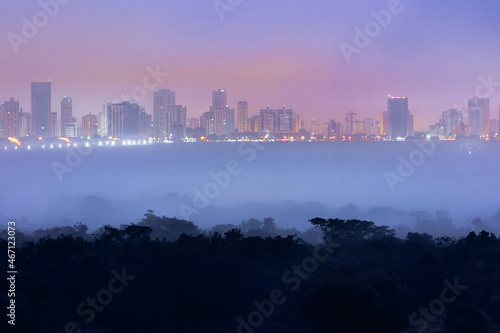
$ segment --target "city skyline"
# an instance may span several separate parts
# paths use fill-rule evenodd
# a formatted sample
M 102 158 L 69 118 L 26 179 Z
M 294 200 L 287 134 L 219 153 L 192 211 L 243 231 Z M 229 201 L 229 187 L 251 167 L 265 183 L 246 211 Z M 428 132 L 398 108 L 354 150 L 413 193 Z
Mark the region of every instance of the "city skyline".
M 255 115 L 248 113 L 248 101 L 238 101 L 236 109 L 228 106 L 228 89 L 217 89 L 212 92 L 212 102 L 207 111 L 195 122 L 188 115 L 187 107 L 176 103 L 176 92 L 169 89 L 160 89 L 153 93 L 153 111 L 149 114 L 145 107 L 129 101 L 109 102 L 102 106 L 102 112 L 86 114 L 80 118 L 73 117 L 73 98 L 65 95 L 61 102 L 60 113 L 51 109 L 51 97 L 52 82 L 31 82 L 31 114 L 20 108 L 20 103 L 13 98 L 0 105 L 0 137 L 25 137 L 30 135 L 48 137 L 69 137 L 98 135 L 104 137 L 152 137 L 176 140 L 187 137 L 187 128 L 195 123 L 206 130 L 204 134 L 198 131 L 193 137 L 216 135 L 220 138 L 235 133 L 250 132 L 257 132 L 298 134 L 299 130 L 309 131 L 313 137 L 324 135 L 327 140 L 356 135 L 388 137 L 394 139 L 402 139 L 413 136 L 415 132 L 422 134 L 426 133 L 428 137 L 453 138 L 460 136 L 498 137 L 500 123 L 496 117 L 491 115 L 489 98 L 473 96 L 467 100 L 466 119 L 463 111 L 451 108 L 442 112 L 442 118 L 427 128 L 421 130 L 414 128 L 414 117 L 409 107 L 408 96 L 388 96 L 386 110 L 373 118 L 360 118 L 359 114 L 352 111 L 345 113 L 344 124 L 334 117 L 324 123 L 313 118 L 309 126 L 305 125 L 302 117 L 284 104 L 282 108 L 270 108 L 269 104 Z
M 177 91 L 170 89 L 161 88 L 157 90 L 148 92 L 148 97 L 140 101 L 134 101 L 134 98 L 120 100 L 118 99 L 113 100 L 107 99 L 102 103 L 98 109 L 84 112 L 80 110 L 76 110 L 76 120 L 88 114 L 99 114 L 104 104 L 109 103 L 114 103 L 129 102 L 133 104 L 137 104 L 145 108 L 148 113 L 155 114 L 155 97 L 158 93 L 172 91 L 174 94 L 172 99 L 173 103 L 171 107 L 175 106 L 176 95 Z M 417 113 L 414 127 L 416 131 L 426 132 L 442 112 L 458 108 L 458 110 L 467 113 L 469 105 L 469 99 L 473 98 L 486 99 L 491 99 L 487 97 L 473 95 L 468 97 L 460 103 L 456 103 L 443 110 L 438 110 L 433 114 L 428 123 L 423 123 L 421 118 Z M 250 106 L 246 99 L 238 99 L 233 105 L 226 100 L 227 106 L 232 106 L 236 110 L 240 102 L 247 102 L 248 115 L 258 115 L 262 107 L 271 106 L 275 105 L 264 102 L 258 105 Z M 349 108 L 328 114 L 324 114 L 324 119 L 319 119 L 321 123 L 325 123 L 334 120 L 338 121 L 344 118 L 345 114 L 356 110 Z M 375 111 L 371 112 L 354 112 L 358 115 L 360 115 L 364 118 L 370 118 L 375 119 L 379 118 L 381 113 L 388 111 L 387 101 L 381 105 L 371 108 L 374 110 L 382 110 L 379 112 Z M 65 103 L 70 106 L 65 106 L 66 109 L 71 109 L 68 114 L 73 115 L 75 110 L 73 107 L 73 98 L 66 94 L 62 96 L 61 109 L 54 109 L 52 106 L 52 112 L 57 112 L 58 119 L 62 121 L 62 104 Z M 213 107 L 213 90 L 212 88 L 210 101 L 204 109 L 200 112 L 192 111 L 187 104 L 186 107 L 189 111 L 189 117 L 201 117 L 211 107 Z M 20 103 L 20 107 L 26 113 L 32 113 L 30 108 L 25 104 L 16 96 L 5 97 L 0 96 L 0 103 L 3 103 L 12 98 Z M 490 119 L 500 120 L 495 110 L 500 110 L 500 104 L 491 106 Z M 319 118 L 314 114 L 301 114 L 310 124 Z M 51 105 L 58 105 L 54 101 L 61 100 L 49 92 L 51 96 Z M 43 83 L 50 84 L 50 90 L 53 90 L 51 81 L 46 82 L 31 82 L 31 85 Z M 288 103 L 277 103 L 275 106 L 286 105 L 291 105 Z M 411 116 L 415 115 L 411 107 L 409 109 Z M 210 96 L 210 91 L 205 94 Z M 222 89 L 227 93 L 228 89 Z M 237 113 L 233 116 L 237 119 Z M 74 118 L 69 117 L 70 122 Z M 489 127 L 487 124 L 481 127 Z M 152 105 L 149 108 L 145 105 Z M 238 122 L 236 119 L 236 128 Z M 415 102 L 413 98 L 411 102 Z

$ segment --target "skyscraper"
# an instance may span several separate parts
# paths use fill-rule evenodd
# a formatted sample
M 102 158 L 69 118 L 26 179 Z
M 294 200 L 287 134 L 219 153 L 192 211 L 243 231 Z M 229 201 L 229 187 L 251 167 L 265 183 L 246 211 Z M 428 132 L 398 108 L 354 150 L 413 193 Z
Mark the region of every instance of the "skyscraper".
M 408 124 L 409 118 L 408 101 L 408 97 L 393 97 L 389 96 L 387 102 L 387 109 L 389 113 L 390 123 L 390 135 L 392 139 L 401 138 L 408 136 Z
M 211 111 L 213 115 L 214 133 L 219 136 L 229 134 L 234 132 L 235 120 L 235 110 L 228 107 L 227 102 L 227 90 L 223 89 L 218 89 L 212 93 L 212 104 Z
M 362 121 L 357 120 L 353 122 L 353 130 L 352 135 L 362 136 L 360 135 L 365 134 L 366 134 L 364 126 L 364 122 Z
M 0 107 L 0 138 L 7 138 L 6 135 L 5 130 L 6 132 L 5 125 L 5 104 L 1 104 Z
M 22 108 L 20 111 L 20 136 L 23 137 L 30 136 L 31 134 L 31 115 L 28 113 L 22 111 Z
M 336 122 L 333 118 L 331 121 L 327 123 L 326 128 L 326 139 L 329 140 L 341 140 L 343 135 L 343 131 L 342 124 L 341 122 Z
M 443 128 L 443 133 L 446 138 L 452 137 L 457 134 L 454 132 L 455 126 L 457 126 L 463 124 L 463 115 L 462 111 L 458 111 L 457 109 L 450 109 L 448 110 L 443 112 L 442 115 L 442 121 L 441 121 Z
M 491 133 L 496 136 L 498 136 L 499 130 L 499 121 L 498 121 L 495 119 L 491 119 L 490 122 L 490 133 Z
M 139 134 L 141 138 L 149 138 L 153 133 L 153 127 L 152 116 L 151 114 L 147 114 L 144 108 L 141 108 L 140 113 L 140 125 Z
M 50 115 L 50 136 L 53 137 L 57 136 L 57 112 L 51 112 Z
M 322 125 L 319 121 L 318 123 L 314 118 L 311 123 L 311 131 L 310 129 L 311 135 L 321 135 L 323 134 Z
M 213 112 L 214 110 L 223 108 L 227 106 L 227 91 L 224 89 L 218 89 L 212 93 L 212 106 Z
M 82 135 L 85 137 L 98 135 L 98 119 L 97 115 L 94 115 L 90 113 L 89 114 L 82 117 Z
M 175 105 L 172 116 L 172 120 L 171 133 L 173 135 L 172 139 L 177 140 L 184 138 L 186 136 L 187 118 L 187 107 L 180 105 Z
M 228 106 L 221 108 L 213 111 L 214 115 L 214 133 L 219 136 L 227 135 L 234 132 L 235 120 L 235 109 L 230 109 Z
M 295 114 L 297 115 L 294 115 L 292 123 L 292 132 L 299 132 L 299 130 L 303 129 L 303 121 L 300 116 L 301 115 Z
M 123 106 L 123 132 L 122 137 L 129 137 L 135 139 L 139 137 L 140 119 L 140 109 L 139 105 L 135 103 L 131 103 L 127 101 L 125 101 L 120 104 Z
M 268 105 L 265 109 L 261 109 L 259 113 L 260 119 L 260 130 L 262 131 L 266 130 L 272 133 L 284 132 L 288 133 L 292 132 L 296 132 L 295 127 L 295 117 L 293 109 L 287 109 L 285 105 L 280 109 L 271 109 Z
M 109 128 L 108 131 L 108 135 L 115 138 L 119 138 L 123 137 L 123 127 L 124 109 L 123 104 L 119 103 L 114 103 L 110 105 L 108 124 Z
M 369 118 L 363 120 L 363 133 L 368 136 L 376 134 L 374 126 L 374 120 Z
M 206 132 L 206 136 L 209 136 L 214 134 L 214 113 L 210 111 L 209 112 L 205 112 L 201 118 L 200 116 L 200 126 L 205 128 Z
M 35 82 L 31 84 L 31 109 L 32 129 L 32 133 L 37 136 L 47 136 L 51 135 L 50 121 L 51 113 L 51 82 Z
M 238 102 L 238 107 L 237 111 L 238 115 L 238 132 L 247 132 L 248 130 L 248 103 L 245 101 L 242 101 Z
M 483 136 L 489 133 L 489 122 L 490 118 L 489 111 L 489 107 L 490 107 L 488 98 L 482 98 L 474 97 L 469 99 L 468 104 L 468 123 L 470 127 L 470 134 L 472 135 Z
M 168 89 L 160 89 L 159 91 L 154 93 L 153 100 L 153 114 L 154 132 L 157 137 L 167 137 L 171 134 L 172 122 L 173 114 L 176 103 L 175 98 L 175 92 Z
M 274 114 L 268 105 L 266 109 L 261 109 L 260 112 L 260 126 L 259 126 L 261 131 L 270 131 L 268 132 L 273 133 L 275 132 L 276 124 L 277 122 L 275 112 Z
M 60 122 L 61 130 L 61 135 L 62 137 L 66 137 L 66 124 L 69 123 L 75 123 L 76 121 L 77 120 L 73 118 L 72 111 L 72 100 L 70 97 L 66 96 L 62 99 L 61 104 L 61 124 Z
M 408 114 L 408 119 L 407 136 L 413 136 L 414 130 L 414 118 L 410 110 Z
M 287 132 L 289 133 L 294 132 L 293 128 L 293 124 L 294 114 L 292 109 L 286 109 L 284 105 L 283 109 L 278 112 L 278 118 L 279 126 L 278 131 L 281 132 Z
M 3 128 L 5 132 L 4 136 L 5 138 L 12 137 L 18 138 L 20 135 L 19 129 L 20 121 L 20 117 L 19 102 L 14 100 L 14 98 L 10 98 L 10 100 L 5 102 L 3 109 L 4 117 L 4 121 Z
M 390 118 L 389 113 L 388 111 L 384 111 L 384 112 L 380 114 L 380 122 L 379 120 L 380 126 L 380 130 L 378 134 L 381 136 L 386 136 L 390 135 Z
M 261 117 L 258 115 L 256 115 L 249 118 L 249 131 L 252 132 L 260 132 L 261 130 Z
M 102 110 L 99 114 L 99 118 L 100 134 L 103 137 L 108 137 L 110 134 L 110 129 L 111 109 L 111 104 L 109 101 L 104 105 L 102 106 Z

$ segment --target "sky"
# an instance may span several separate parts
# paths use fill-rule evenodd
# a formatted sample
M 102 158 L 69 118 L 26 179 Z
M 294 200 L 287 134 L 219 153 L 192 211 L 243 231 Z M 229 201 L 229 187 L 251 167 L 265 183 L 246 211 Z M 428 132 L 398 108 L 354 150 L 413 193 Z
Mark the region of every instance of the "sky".
M 79 117 L 89 113 L 98 114 L 106 101 L 118 101 L 135 91 L 146 91 L 146 95 L 128 99 L 146 107 L 147 112 L 152 113 L 153 91 L 161 88 L 175 90 L 178 103 L 188 107 L 188 117 L 199 117 L 211 105 L 211 92 L 216 89 L 228 89 L 228 104 L 234 108 L 241 99 L 249 102 L 249 115 L 256 115 L 261 108 L 287 106 L 303 117 L 307 125 L 314 118 L 319 121 L 342 120 L 349 110 L 357 112 L 361 118 L 377 118 L 386 107 L 387 95 L 407 96 L 415 121 L 415 130 L 427 129 L 428 125 L 437 122 L 442 112 L 452 107 L 459 107 L 467 97 L 477 94 L 490 98 L 492 118 L 498 119 L 500 102 L 500 70 L 497 63 L 500 46 L 498 39 L 500 7 L 497 0 L 486 0 L 478 2 L 459 0 L 402 0 L 397 4 L 387 0 L 304 1 L 290 0 L 219 0 L 230 9 L 218 14 L 213 0 L 149 0 L 143 1 L 121 0 L 62 0 L 57 11 L 44 23 L 40 3 L 53 3 L 57 0 L 20 0 L 9 4 L 0 14 L 0 101 L 14 96 L 24 111 L 30 111 L 30 82 L 52 80 L 52 111 L 60 112 L 60 101 L 66 94 L 73 98 L 74 114 Z M 369 40 L 347 59 L 340 45 L 355 45 L 355 28 L 375 27 L 373 13 L 389 9 L 393 9 L 389 22 L 370 33 Z M 143 83 L 149 68 L 158 68 L 166 74 L 154 88 L 145 89 Z M 40 18 L 38 31 L 28 37 L 23 33 L 24 17 L 30 22 Z M 14 48 L 11 40 L 15 34 L 25 40 Z

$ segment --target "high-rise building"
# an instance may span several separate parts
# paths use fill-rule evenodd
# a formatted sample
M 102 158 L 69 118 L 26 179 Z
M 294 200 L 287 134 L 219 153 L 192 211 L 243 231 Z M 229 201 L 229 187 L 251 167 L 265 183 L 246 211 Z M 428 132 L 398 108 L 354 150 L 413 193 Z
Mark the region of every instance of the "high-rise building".
M 158 137 L 166 137 L 170 136 L 172 127 L 173 115 L 174 110 L 176 105 L 175 96 L 175 92 L 168 89 L 160 89 L 159 91 L 154 93 L 153 100 L 153 118 L 155 135 Z
M 345 135 L 349 136 L 353 134 L 354 132 L 354 122 L 358 120 L 357 119 L 358 114 L 351 111 L 350 112 L 345 114 Z
M 393 97 L 389 96 L 387 102 L 387 109 L 389 113 L 390 121 L 390 135 L 392 139 L 401 138 L 408 136 L 408 130 L 409 126 L 408 123 L 409 119 L 408 98 L 406 97 Z
M 11 99 L 3 104 L 3 126 L 1 126 L 4 132 L 0 137 L 8 138 L 9 137 L 13 137 L 18 138 L 20 135 L 19 127 L 20 123 L 20 115 L 19 102 L 14 100 L 14 98 L 9 98 Z
M 261 122 L 261 118 L 259 115 L 255 115 L 248 119 L 248 121 L 249 131 L 252 132 L 256 133 L 261 131 L 261 127 L 260 126 Z
M 444 127 L 442 123 L 442 119 L 440 119 L 439 122 L 438 122 L 433 125 L 429 125 L 429 129 L 428 134 L 433 137 L 443 137 L 445 136 L 444 131 Z
M 384 111 L 384 112 L 380 114 L 380 120 L 379 122 L 380 126 L 380 130 L 378 134 L 381 136 L 389 136 L 390 134 L 390 118 L 389 113 L 388 111 Z
M 238 113 L 238 132 L 247 132 L 248 130 L 248 103 L 245 101 L 239 101 L 238 104 L 237 115 Z
M 171 139 L 176 140 L 182 139 L 186 136 L 187 118 L 187 107 L 180 105 L 176 105 L 173 111 L 172 118 L 171 135 L 172 135 Z
M 139 105 L 135 103 L 131 103 L 127 101 L 125 101 L 120 104 L 123 106 L 123 137 L 138 138 L 139 136 L 140 110 Z
M 278 111 L 277 110 L 278 118 L 278 132 L 288 132 L 286 133 L 294 132 L 293 124 L 294 114 L 292 109 L 286 109 L 284 106 L 283 109 Z
M 357 120 L 352 123 L 353 128 L 352 131 L 352 135 L 356 135 L 361 136 L 359 135 L 365 134 L 364 129 L 364 122 L 362 121 Z
M 499 108 L 499 112 L 498 119 L 496 123 L 496 128 L 495 135 L 498 137 L 500 134 L 500 106 Z M 491 128 L 490 131 L 491 132 L 492 132 L 494 131 L 491 131 Z
M 35 82 L 31 84 L 31 107 L 32 129 L 33 134 L 37 136 L 49 136 L 52 134 L 51 131 L 50 116 L 51 118 L 51 82 Z
M 61 135 L 62 137 L 66 137 L 66 123 L 75 123 L 77 120 L 73 118 L 72 111 L 72 100 L 70 97 L 66 96 L 62 99 L 61 104 L 61 119 L 60 123 L 61 129 Z
M 235 110 L 228 107 L 227 102 L 227 90 L 223 89 L 218 89 L 212 93 L 212 105 L 211 110 L 213 114 L 214 134 L 219 135 L 217 136 L 227 135 L 234 132 L 235 128 Z
M 488 98 L 483 98 L 473 97 L 468 100 L 468 124 L 470 127 L 470 131 L 472 136 L 486 136 L 489 132 L 489 119 L 490 121 L 489 109 L 490 107 Z
M 332 119 L 331 121 L 327 123 L 326 130 L 326 139 L 332 141 L 337 140 L 341 140 L 344 134 L 343 133 L 343 126 L 341 122 L 337 122 L 336 120 Z
M 26 137 L 31 135 L 31 115 L 28 113 L 22 111 L 22 109 L 21 108 L 20 115 L 20 136 L 22 137 Z
M 322 126 L 323 127 L 321 123 L 316 121 L 314 118 L 311 123 L 311 135 L 324 135 Z
M 110 112 L 108 122 L 109 126 L 108 135 L 117 138 L 122 138 L 124 133 L 123 128 L 124 108 L 123 104 L 119 103 L 113 103 L 110 107 Z
M 200 126 L 204 128 L 205 128 L 206 132 L 205 135 L 208 136 L 215 134 L 214 129 L 214 112 L 210 111 L 204 113 L 202 117 L 200 117 Z
M 73 138 L 78 136 L 78 127 L 76 122 L 74 123 L 66 123 L 65 129 L 67 138 Z M 74 119 L 76 120 L 75 117 Z
M 224 89 L 218 89 L 212 93 L 212 110 L 214 111 L 217 109 L 221 109 L 226 107 L 227 105 L 227 91 Z
M 276 133 L 283 132 L 285 133 L 296 132 L 295 127 L 295 115 L 292 109 L 287 109 L 285 105 L 280 109 L 271 109 L 268 105 L 265 109 L 261 109 L 259 113 L 260 119 L 260 129 L 269 131 L 271 133 Z
M 304 128 L 303 120 L 301 119 L 300 115 L 296 115 L 293 117 L 292 126 L 292 132 L 296 133 L 300 130 Z
M 220 136 L 227 135 L 234 132 L 235 128 L 235 109 L 231 109 L 227 106 L 222 108 L 216 109 L 214 111 L 214 131 L 216 135 Z
M 409 110 L 408 119 L 407 136 L 413 136 L 414 130 L 414 118 L 410 111 Z
M 459 125 L 454 126 L 453 132 L 455 136 L 470 136 L 470 126 L 463 123 L 462 123 Z
M 463 124 L 463 112 L 456 109 L 449 109 L 449 110 L 442 112 L 442 121 L 441 121 L 443 128 L 443 133 L 444 137 L 449 138 L 454 137 L 456 134 L 454 130 L 456 125 L 457 126 Z
M 380 122 L 378 118 L 376 121 L 375 119 L 374 125 L 373 134 L 377 136 L 380 135 Z
M 0 138 L 6 138 L 6 135 L 5 130 L 6 132 L 5 125 L 5 104 L 2 103 L 0 106 Z
M 499 132 L 499 124 L 500 122 L 495 119 L 491 119 L 490 122 L 490 133 L 494 135 L 498 136 Z
M 142 138 L 149 138 L 153 133 L 153 128 L 152 115 L 146 113 L 145 108 L 141 108 L 140 113 L 140 121 L 139 136 Z
M 271 110 L 268 105 L 266 109 L 261 109 L 260 112 L 260 126 L 261 131 L 268 131 L 272 133 L 276 132 L 275 131 L 276 125 L 277 122 L 275 113 L 271 111 Z
M 104 105 L 102 106 L 102 110 L 99 114 L 99 133 L 102 137 L 106 137 L 110 136 L 110 128 L 111 108 L 111 104 L 109 101 Z
M 98 131 L 99 127 L 98 123 L 98 119 L 97 115 L 94 115 L 90 113 L 89 114 L 82 117 L 82 136 L 86 137 L 90 137 L 98 135 Z
M 363 120 L 363 133 L 368 136 L 377 134 L 375 130 L 374 124 L 374 120 L 369 118 Z
M 51 112 L 50 115 L 50 136 L 52 137 L 56 137 L 57 135 L 57 112 Z

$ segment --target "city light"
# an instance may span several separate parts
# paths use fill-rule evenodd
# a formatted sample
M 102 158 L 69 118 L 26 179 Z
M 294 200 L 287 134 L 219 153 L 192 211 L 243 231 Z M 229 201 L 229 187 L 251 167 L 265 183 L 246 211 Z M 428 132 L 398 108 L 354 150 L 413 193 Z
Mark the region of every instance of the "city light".
M 11 142 L 16 144 L 16 146 L 21 146 L 21 141 L 16 138 L 12 137 L 10 137 L 7 139 Z

